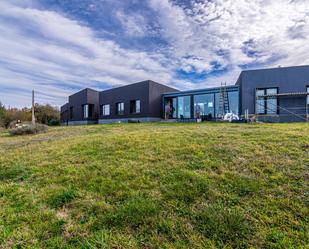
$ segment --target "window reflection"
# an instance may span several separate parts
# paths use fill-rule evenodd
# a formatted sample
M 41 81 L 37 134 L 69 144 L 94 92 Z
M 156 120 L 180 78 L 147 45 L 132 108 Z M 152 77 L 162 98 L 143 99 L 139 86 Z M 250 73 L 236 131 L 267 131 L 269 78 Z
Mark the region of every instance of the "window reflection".
M 233 92 L 228 92 L 229 106 L 230 110 L 228 111 L 231 112 L 237 115 L 239 115 L 239 92 L 237 91 L 231 91 Z
M 206 116 L 209 118 L 215 117 L 214 116 L 214 94 L 204 94 L 202 95 L 195 95 L 194 98 L 194 117 L 197 118 L 200 116 L 202 116 L 200 117 Z
M 191 116 L 191 109 L 190 96 L 185 96 L 183 97 L 178 97 L 178 118 L 190 118 Z

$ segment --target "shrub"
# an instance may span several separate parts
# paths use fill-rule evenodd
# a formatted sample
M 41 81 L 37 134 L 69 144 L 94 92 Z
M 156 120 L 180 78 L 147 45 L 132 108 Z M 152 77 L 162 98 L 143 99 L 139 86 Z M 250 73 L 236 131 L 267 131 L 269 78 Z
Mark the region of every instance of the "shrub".
M 56 119 L 51 119 L 48 123 L 49 126 L 59 126 L 60 124 L 60 120 Z
M 59 109 L 48 104 L 46 105 L 35 104 L 35 114 L 36 120 L 40 123 L 48 125 L 51 125 L 49 124 L 53 119 L 54 121 L 56 120 L 60 122 L 60 114 Z
M 48 126 L 40 124 L 31 125 L 33 124 L 29 125 L 24 125 L 20 127 L 12 129 L 8 132 L 13 136 L 22 135 L 32 134 L 36 134 L 46 132 L 48 130 Z

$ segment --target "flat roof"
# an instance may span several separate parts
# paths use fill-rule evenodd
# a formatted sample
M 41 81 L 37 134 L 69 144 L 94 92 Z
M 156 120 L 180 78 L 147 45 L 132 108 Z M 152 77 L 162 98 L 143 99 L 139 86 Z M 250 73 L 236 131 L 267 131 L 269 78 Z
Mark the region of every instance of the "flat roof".
M 241 71 L 243 72 L 258 71 L 272 70 L 276 70 L 277 68 L 277 70 L 284 69 L 282 70 L 287 69 L 295 68 L 308 67 L 309 69 L 309 65 L 299 65 L 297 66 L 285 66 L 287 67 L 281 66 L 268 68 L 252 69 L 246 69 Z
M 218 86 L 220 87 L 216 87 L 200 89 L 184 91 L 175 92 L 167 93 L 163 94 L 164 97 L 173 96 L 178 96 L 199 94 L 210 93 L 215 93 L 220 92 L 220 90 L 222 87 Z M 226 85 L 228 86 L 224 86 L 224 89 L 225 87 L 227 91 L 237 91 L 239 90 L 239 86 L 237 85 Z
M 160 83 L 156 82 L 152 80 L 145 80 L 143 81 L 137 82 L 123 85 L 114 87 L 113 88 L 109 88 L 101 91 L 100 93 L 105 93 L 111 91 L 122 89 L 128 87 L 137 86 L 135 85 L 149 84 L 153 83 L 154 84 L 170 88 L 171 89 L 174 91 L 178 91 L 178 89 L 176 89 L 170 86 Z

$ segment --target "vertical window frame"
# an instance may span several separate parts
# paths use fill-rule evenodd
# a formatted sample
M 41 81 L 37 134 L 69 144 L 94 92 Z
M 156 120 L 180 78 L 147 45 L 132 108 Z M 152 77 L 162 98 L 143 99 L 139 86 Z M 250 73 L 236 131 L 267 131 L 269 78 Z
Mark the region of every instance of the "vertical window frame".
M 267 92 L 269 90 L 276 89 L 276 94 L 280 93 L 279 92 L 279 88 L 277 87 L 269 87 L 265 88 L 256 88 L 255 91 L 255 114 L 258 115 L 279 115 L 279 98 L 277 97 L 273 99 L 276 99 L 276 112 L 274 113 L 269 113 L 268 102 L 268 100 L 271 98 L 266 97 L 259 99 L 258 98 L 257 91 L 263 91 L 263 96 L 264 96 L 268 95 Z M 257 102 L 258 100 L 262 100 L 264 103 L 263 107 L 264 111 L 262 112 L 257 112 Z M 272 94 L 268 94 L 270 95 Z
M 136 108 L 135 113 L 139 114 L 140 112 L 141 114 L 141 102 L 139 99 L 135 101 Z
M 116 105 L 116 115 L 124 115 L 125 114 L 124 111 L 125 113 L 124 107 L 125 109 L 124 105 L 124 102 L 117 102 Z
M 309 95 L 307 95 L 306 102 L 307 105 L 309 105 Z M 309 85 L 307 86 L 306 87 L 306 92 L 309 93 Z
M 83 106 L 82 104 L 83 115 L 83 119 L 88 119 L 89 117 L 89 105 L 88 104 L 84 104 Z
M 101 106 L 101 112 L 102 116 L 107 117 L 105 116 L 110 116 L 110 104 L 105 104 Z
M 134 100 L 131 100 L 130 103 L 130 114 L 137 114 L 141 113 L 141 101 L 138 99 Z

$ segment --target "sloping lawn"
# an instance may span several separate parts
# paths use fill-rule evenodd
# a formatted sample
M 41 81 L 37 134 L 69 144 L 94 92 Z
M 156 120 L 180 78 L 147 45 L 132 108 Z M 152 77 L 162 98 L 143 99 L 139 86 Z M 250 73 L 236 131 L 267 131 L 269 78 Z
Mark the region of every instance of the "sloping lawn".
M 48 133 L 33 136 L 11 137 L 5 132 L 0 132 L 0 248 L 308 248 L 309 240 L 309 124 L 261 124 L 257 125 L 213 123 L 193 124 L 160 124 L 127 124 L 51 128 Z

